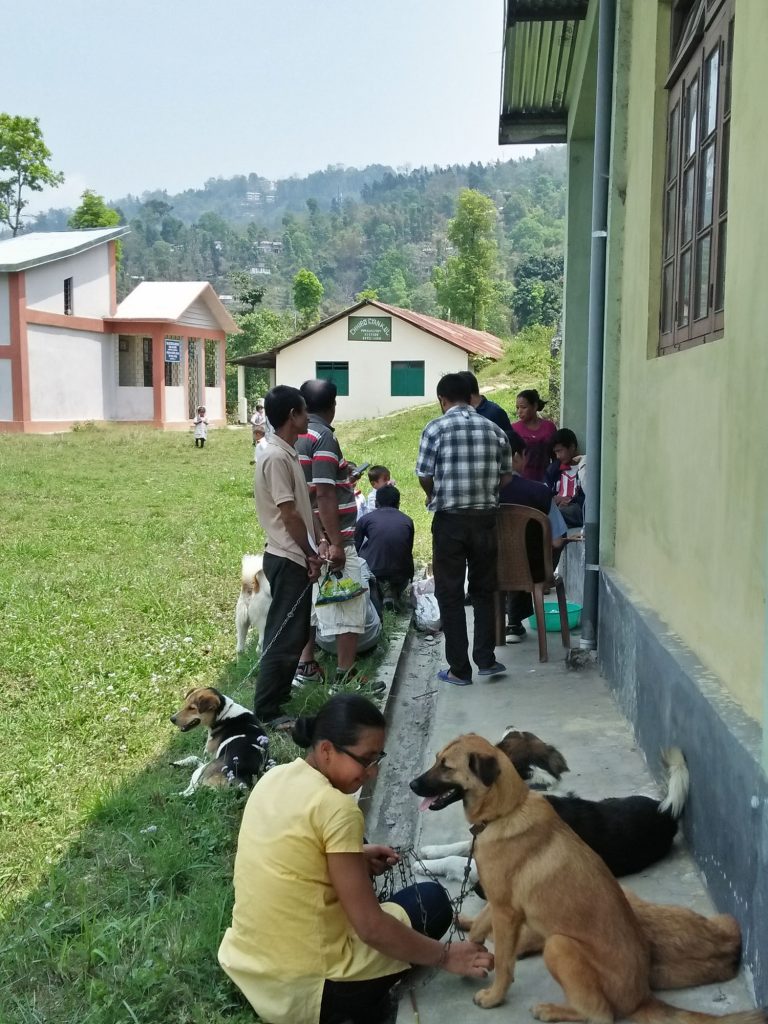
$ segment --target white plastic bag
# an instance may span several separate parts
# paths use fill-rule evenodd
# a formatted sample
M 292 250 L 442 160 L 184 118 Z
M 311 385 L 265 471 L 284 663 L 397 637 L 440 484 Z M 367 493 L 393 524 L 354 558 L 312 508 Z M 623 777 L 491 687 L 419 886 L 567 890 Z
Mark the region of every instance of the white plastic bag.
M 432 633 L 440 631 L 441 627 L 440 611 L 437 600 L 433 593 L 415 594 L 415 601 L 414 624 L 418 630 Z

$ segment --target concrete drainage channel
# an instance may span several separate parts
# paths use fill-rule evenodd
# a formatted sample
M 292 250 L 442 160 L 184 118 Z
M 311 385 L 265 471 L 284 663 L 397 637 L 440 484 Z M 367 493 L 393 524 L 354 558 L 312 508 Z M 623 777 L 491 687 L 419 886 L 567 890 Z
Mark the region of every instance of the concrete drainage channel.
M 393 643 L 390 653 L 378 675 L 389 683 L 384 706 L 388 724 L 387 737 L 388 757 L 383 761 L 376 780 L 362 795 L 360 804 L 366 818 L 367 836 L 371 842 L 383 843 L 393 846 L 411 846 L 416 834 L 418 802 L 407 785 L 411 779 L 423 770 L 424 751 L 429 739 L 430 727 L 437 694 L 436 674 L 440 664 L 441 643 L 439 636 L 435 638 L 406 626 Z

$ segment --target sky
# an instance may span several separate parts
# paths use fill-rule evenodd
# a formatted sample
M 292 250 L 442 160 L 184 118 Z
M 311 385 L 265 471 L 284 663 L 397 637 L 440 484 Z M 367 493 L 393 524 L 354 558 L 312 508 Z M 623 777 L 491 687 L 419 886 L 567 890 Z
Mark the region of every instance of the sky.
M 65 186 L 36 195 L 30 210 L 76 205 L 83 190 L 90 187 L 110 200 L 159 188 L 174 192 L 203 185 L 206 179 L 254 172 L 271 179 L 306 174 L 334 163 L 352 166 L 380 163 L 400 167 L 505 159 L 534 152 L 535 147 L 497 146 L 504 0 L 209 0 L 33 0 L 14 7 L 13 45 L 4 46 L 0 72 L 0 111 L 38 118 L 55 169 L 65 172 Z

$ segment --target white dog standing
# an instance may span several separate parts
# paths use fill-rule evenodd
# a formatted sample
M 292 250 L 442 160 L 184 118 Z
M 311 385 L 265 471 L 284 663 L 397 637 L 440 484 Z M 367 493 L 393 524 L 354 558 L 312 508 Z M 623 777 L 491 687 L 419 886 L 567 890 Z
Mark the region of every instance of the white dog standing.
M 245 554 L 242 559 L 242 584 L 235 611 L 237 642 L 236 651 L 241 654 L 245 649 L 247 636 L 250 626 L 258 631 L 260 649 L 263 644 L 264 629 L 271 600 L 271 592 L 269 583 L 263 569 L 263 559 L 261 555 Z

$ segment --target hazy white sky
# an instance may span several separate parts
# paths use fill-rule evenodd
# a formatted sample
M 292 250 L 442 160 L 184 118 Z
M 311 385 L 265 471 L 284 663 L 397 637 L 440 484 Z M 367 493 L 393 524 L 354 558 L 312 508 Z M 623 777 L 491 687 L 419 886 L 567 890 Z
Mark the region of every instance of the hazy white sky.
M 355 167 L 378 161 L 395 166 L 507 159 L 535 148 L 497 146 L 504 0 L 217 0 L 34 0 L 14 7 L 12 45 L 4 46 L 0 70 L 0 110 L 39 118 L 56 169 L 64 170 L 68 183 L 35 199 L 35 208 L 75 204 L 84 187 L 93 188 L 110 199 L 151 188 L 165 188 L 172 192 L 202 185 L 206 178 L 254 171 L 269 178 L 302 175 L 335 162 Z

